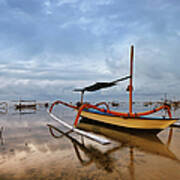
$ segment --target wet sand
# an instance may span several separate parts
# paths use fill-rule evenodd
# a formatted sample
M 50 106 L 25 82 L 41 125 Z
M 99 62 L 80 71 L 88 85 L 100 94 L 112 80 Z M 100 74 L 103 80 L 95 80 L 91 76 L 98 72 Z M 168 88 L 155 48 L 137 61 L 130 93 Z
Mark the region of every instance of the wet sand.
M 0 128 L 2 132 L 0 139 L 0 180 L 26 179 L 51 180 L 67 180 L 71 179 L 78 180 L 102 180 L 116 179 L 119 180 L 139 180 L 180 179 L 180 128 L 169 128 L 161 132 L 157 136 L 151 135 L 137 135 L 88 124 L 80 123 L 80 128 L 100 134 L 107 137 L 113 142 L 109 145 L 103 146 L 85 138 L 82 141 L 81 137 L 73 133 L 66 137 L 57 132 L 54 134 L 60 138 L 53 137 L 49 131 L 47 124 L 57 127 L 65 132 L 67 130 L 61 127 L 55 122 L 51 120 L 47 113 L 45 107 L 29 114 L 20 114 L 11 110 L 4 114 L 0 113 Z M 75 112 L 62 110 L 62 118 L 67 120 L 67 122 L 72 123 Z M 180 112 L 176 112 L 176 116 L 180 116 Z

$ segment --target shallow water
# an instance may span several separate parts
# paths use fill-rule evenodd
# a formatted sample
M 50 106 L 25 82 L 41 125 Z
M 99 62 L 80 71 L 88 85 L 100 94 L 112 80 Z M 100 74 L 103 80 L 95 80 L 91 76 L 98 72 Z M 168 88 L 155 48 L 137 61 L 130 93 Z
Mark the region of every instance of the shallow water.
M 2 133 L 0 137 L 0 179 L 24 179 L 49 179 L 47 180 L 56 179 L 72 179 L 79 180 L 96 179 L 100 180 L 109 179 L 136 180 L 176 179 L 180 179 L 180 128 L 169 128 L 161 132 L 157 136 L 151 135 L 137 135 L 92 125 L 80 124 L 81 128 L 100 134 L 102 134 L 113 142 L 109 145 L 104 146 L 85 138 L 81 139 L 81 137 L 73 133 L 68 136 L 62 136 L 56 132 L 56 134 L 59 138 L 53 137 L 49 131 L 48 123 L 64 131 L 68 131 L 49 118 L 45 108 L 41 108 L 36 111 L 32 111 L 24 113 L 20 113 L 11 109 L 6 113 L 0 113 L 0 125 Z M 61 117 L 69 123 L 72 123 L 76 112 L 63 110 L 61 108 Z M 175 116 L 180 116 L 180 114 L 177 110 Z M 58 108 L 56 113 L 59 113 Z

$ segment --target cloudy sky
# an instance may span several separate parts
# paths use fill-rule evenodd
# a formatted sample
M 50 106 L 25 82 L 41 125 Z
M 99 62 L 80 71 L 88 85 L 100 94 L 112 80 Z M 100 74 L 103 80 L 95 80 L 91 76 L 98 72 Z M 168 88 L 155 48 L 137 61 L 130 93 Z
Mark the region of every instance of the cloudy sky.
M 135 46 L 135 78 L 134 83 L 135 95 L 137 99 L 145 96 L 149 98 L 153 97 L 162 98 L 166 92 L 171 97 L 180 98 L 180 26 L 179 14 L 180 14 L 180 0 L 71 0 L 0 0 L 0 100 L 22 98 L 48 100 L 77 98 L 78 94 L 71 92 L 74 88 L 87 86 L 97 81 L 110 81 L 125 76 L 129 73 L 129 51 L 132 44 Z M 119 95 L 123 96 L 127 94 L 125 90 L 127 86 L 127 82 L 123 82 L 116 87 L 93 94 L 94 97 L 98 96 L 115 97 Z

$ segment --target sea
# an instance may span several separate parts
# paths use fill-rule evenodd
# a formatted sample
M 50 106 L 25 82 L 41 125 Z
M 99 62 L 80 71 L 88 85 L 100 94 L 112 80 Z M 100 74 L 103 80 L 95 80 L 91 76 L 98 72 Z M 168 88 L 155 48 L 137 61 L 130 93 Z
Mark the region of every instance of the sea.
M 171 179 L 176 180 L 180 179 L 180 127 L 171 127 L 164 130 L 156 135 L 152 134 L 136 134 L 90 124 L 82 124 L 83 128 L 104 138 L 108 139 L 111 143 L 106 145 L 102 145 L 96 142 L 71 132 L 67 129 L 53 120 L 51 118 L 47 112 L 48 108 L 41 103 L 35 108 L 20 109 L 15 109 L 14 104 L 7 104 L 0 108 L 0 180 L 111 180 L 169 180 Z M 76 112 L 61 106 L 57 106 L 53 112 L 60 118 L 69 124 L 73 124 L 76 116 Z M 143 104 L 135 104 L 134 110 L 139 111 L 152 108 L 153 107 L 144 107 Z M 127 109 L 127 104 L 121 104 L 117 107 L 111 107 L 115 110 L 119 111 Z M 180 109 L 173 110 L 173 116 L 180 117 Z M 162 112 L 157 116 L 164 116 L 166 112 Z

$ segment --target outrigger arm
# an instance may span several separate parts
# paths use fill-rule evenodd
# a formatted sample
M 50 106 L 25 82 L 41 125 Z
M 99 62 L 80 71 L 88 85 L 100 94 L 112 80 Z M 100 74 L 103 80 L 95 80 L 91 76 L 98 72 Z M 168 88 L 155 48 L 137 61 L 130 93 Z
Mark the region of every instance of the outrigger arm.
M 80 135 L 95 141 L 103 145 L 111 144 L 110 143 L 110 141 L 102 137 L 100 137 L 91 133 L 86 132 L 82 130 L 80 130 L 68 124 L 64 121 L 59 118 L 53 114 L 52 115 L 51 111 L 47 111 L 48 113 L 51 117 L 51 118 L 60 124 L 67 128 L 71 131 L 76 133 Z

